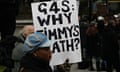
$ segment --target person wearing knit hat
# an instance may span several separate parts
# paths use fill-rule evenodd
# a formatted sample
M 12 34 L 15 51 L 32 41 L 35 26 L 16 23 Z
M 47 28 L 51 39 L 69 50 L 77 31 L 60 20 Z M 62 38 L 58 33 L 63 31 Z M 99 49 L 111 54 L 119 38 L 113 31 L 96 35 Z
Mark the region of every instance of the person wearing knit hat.
M 20 64 L 20 68 L 19 72 L 52 72 L 52 70 L 50 66 L 49 65 L 49 64 L 51 57 L 52 54 L 50 49 L 51 45 L 51 43 L 49 39 L 44 34 L 40 32 L 35 32 L 31 34 L 30 34 L 27 38 L 24 43 L 24 47 L 23 50 L 25 54 L 22 59 Z

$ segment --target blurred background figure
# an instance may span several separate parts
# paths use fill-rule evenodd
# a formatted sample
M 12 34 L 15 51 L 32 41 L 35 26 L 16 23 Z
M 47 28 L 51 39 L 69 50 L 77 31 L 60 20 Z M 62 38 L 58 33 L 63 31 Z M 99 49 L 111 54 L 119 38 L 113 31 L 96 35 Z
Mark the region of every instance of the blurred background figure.
M 18 4 L 19 6 L 18 0 L 9 0 L 11 1 L 7 0 L 0 0 L 0 8 L 2 8 L 1 12 L 0 13 L 0 22 L 1 22 L 0 26 L 1 24 L 0 28 L 1 36 L 1 40 L 3 40 L 8 36 L 13 36 L 14 32 L 16 28 L 16 16 L 18 13 Z
M 100 68 L 100 64 L 99 66 L 100 62 L 100 50 L 98 46 L 98 42 L 99 40 L 98 35 L 97 22 L 93 21 L 89 24 L 89 26 L 87 30 L 86 29 L 87 41 L 87 53 L 88 57 L 89 65 L 88 69 L 94 71 L 92 70 L 96 70 L 95 69 L 93 65 L 93 58 L 95 60 L 96 64 L 96 69 L 99 70 Z
M 1 22 L 0 27 L 1 38 L 0 43 L 0 51 L 1 49 L 0 53 L 1 51 L 0 61 L 0 65 L 6 66 L 7 67 L 5 72 L 11 72 L 11 68 L 13 67 L 13 62 L 11 58 L 12 50 L 14 47 L 14 43 L 15 43 L 14 39 L 15 40 L 13 36 L 14 33 L 16 28 L 16 15 L 18 14 L 18 10 L 19 4 L 18 0 L 0 0 L 0 9 L 2 9 L 0 12 L 0 24 Z M 4 55 L 4 58 L 1 57 Z
M 87 15 L 83 15 L 83 17 L 82 15 L 79 21 L 80 28 L 80 32 L 81 34 L 80 33 L 81 43 L 81 48 L 82 58 L 82 62 L 79 62 L 78 65 L 78 69 L 84 69 L 88 68 L 89 65 L 88 64 L 87 56 L 86 52 L 87 42 L 87 38 L 86 31 L 88 27 L 89 23 L 88 22 L 88 16 Z
M 23 50 L 22 50 L 24 42 L 28 35 L 33 33 L 34 32 L 34 28 L 33 25 L 25 25 L 22 29 L 21 31 L 20 29 L 20 32 L 18 36 L 17 37 L 18 39 L 16 43 L 15 44 L 15 48 L 13 50 L 12 54 L 12 58 L 14 61 L 14 69 L 13 67 L 12 72 L 18 72 L 20 65 L 20 61 L 24 54 Z
M 103 60 L 105 61 L 106 67 L 106 71 L 108 72 L 112 72 L 114 68 L 116 71 L 116 72 L 120 72 L 120 65 L 119 54 L 119 50 L 118 39 L 117 34 L 115 30 L 113 24 L 114 26 L 114 24 L 112 20 L 111 16 L 108 16 L 103 19 L 101 20 L 98 20 L 98 28 L 100 40 L 101 50 L 102 48 L 102 54 L 101 52 Z

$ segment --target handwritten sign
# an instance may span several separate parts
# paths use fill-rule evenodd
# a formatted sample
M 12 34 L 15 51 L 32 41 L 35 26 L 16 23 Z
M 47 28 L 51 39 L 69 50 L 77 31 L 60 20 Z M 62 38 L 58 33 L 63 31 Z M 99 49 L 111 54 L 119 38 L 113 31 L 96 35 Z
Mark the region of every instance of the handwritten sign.
M 47 35 L 48 38 L 52 41 L 51 44 L 52 57 L 51 62 L 52 65 L 56 65 L 64 63 L 64 61 L 68 58 L 70 63 L 80 62 L 81 60 L 81 50 L 80 39 L 80 35 L 78 19 L 78 12 L 76 0 L 60 0 L 58 1 L 41 2 L 33 3 L 31 4 L 32 6 L 33 24 L 34 22 L 35 31 L 39 31 Z

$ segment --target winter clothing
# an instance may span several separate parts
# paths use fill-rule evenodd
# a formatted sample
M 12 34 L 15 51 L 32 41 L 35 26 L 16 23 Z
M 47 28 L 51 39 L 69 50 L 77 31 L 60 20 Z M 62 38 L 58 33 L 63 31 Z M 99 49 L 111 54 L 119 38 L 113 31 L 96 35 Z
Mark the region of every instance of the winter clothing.
M 12 58 L 14 61 L 14 69 L 13 67 L 12 72 L 18 72 L 20 65 L 20 61 L 21 59 L 24 55 L 24 53 L 22 49 L 23 48 L 23 44 L 25 39 L 23 35 L 21 34 L 20 34 L 17 41 L 15 45 L 15 49 L 14 47 L 12 54 Z
M 51 67 L 50 67 L 48 62 L 47 62 L 42 59 L 36 57 L 31 54 L 28 54 L 22 58 L 21 63 L 20 71 L 18 72 L 52 72 L 52 71 Z

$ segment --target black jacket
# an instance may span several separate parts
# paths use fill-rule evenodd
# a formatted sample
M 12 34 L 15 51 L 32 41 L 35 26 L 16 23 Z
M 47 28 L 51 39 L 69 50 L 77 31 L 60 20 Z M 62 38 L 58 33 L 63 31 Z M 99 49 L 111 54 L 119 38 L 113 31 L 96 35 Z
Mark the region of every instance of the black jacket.
M 104 57 L 106 57 L 113 56 L 113 57 L 117 54 L 119 53 L 119 47 L 117 39 L 117 35 L 114 30 L 115 29 L 113 29 L 110 27 L 105 27 L 103 32 L 101 33 L 101 37 L 102 37 L 101 41 L 102 45 L 101 43 L 102 47 L 102 53 Z
M 28 54 L 22 58 L 21 62 L 20 66 L 21 64 L 19 72 L 52 72 L 52 70 L 50 66 L 49 67 L 49 63 L 41 59 L 39 59 L 35 57 L 31 54 Z

